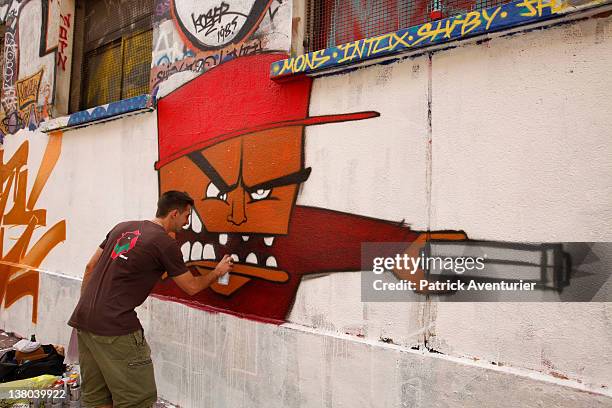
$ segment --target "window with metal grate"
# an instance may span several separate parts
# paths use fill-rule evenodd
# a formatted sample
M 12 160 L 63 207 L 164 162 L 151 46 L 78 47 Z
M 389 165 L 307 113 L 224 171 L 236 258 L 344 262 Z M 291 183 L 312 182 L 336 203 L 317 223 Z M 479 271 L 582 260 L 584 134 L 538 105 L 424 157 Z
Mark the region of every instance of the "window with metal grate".
M 82 69 L 81 110 L 147 93 L 152 51 L 152 35 L 151 22 L 153 7 L 153 0 L 99 0 L 85 3 L 85 18 L 84 49 Z
M 306 53 L 346 43 L 395 31 L 435 20 L 508 3 L 511 0 L 308 0 L 306 23 Z

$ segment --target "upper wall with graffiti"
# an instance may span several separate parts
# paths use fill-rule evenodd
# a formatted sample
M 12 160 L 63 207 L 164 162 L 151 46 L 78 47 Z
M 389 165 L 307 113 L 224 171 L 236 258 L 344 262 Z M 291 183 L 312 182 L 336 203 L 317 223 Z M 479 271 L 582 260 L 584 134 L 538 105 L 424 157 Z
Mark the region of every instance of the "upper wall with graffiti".
M 14 133 L 20 129 L 34 129 L 50 117 L 65 114 L 67 110 L 72 58 L 72 48 L 75 4 L 73 0 L 5 0 L 0 7 L 1 18 L 5 25 L 2 65 L 2 86 L 0 92 L 0 137 Z
M 193 77 L 229 60 L 239 57 L 276 51 L 288 51 L 290 47 L 291 25 L 291 2 L 287 0 L 158 0 L 155 7 L 152 64 L 150 84 L 151 92 L 155 93 L 160 84 L 176 73 L 190 71 Z

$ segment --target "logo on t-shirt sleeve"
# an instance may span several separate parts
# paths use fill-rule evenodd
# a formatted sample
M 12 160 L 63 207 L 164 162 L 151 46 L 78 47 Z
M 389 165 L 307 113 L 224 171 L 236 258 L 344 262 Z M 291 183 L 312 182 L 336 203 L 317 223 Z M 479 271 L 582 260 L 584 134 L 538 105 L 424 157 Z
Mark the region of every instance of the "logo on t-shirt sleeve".
M 141 234 L 139 230 L 134 230 L 136 231 L 124 232 L 121 236 L 117 241 L 112 251 L 111 258 L 115 260 L 118 256 L 124 259 L 128 258 L 124 255 L 127 253 L 135 246 L 138 239 Z

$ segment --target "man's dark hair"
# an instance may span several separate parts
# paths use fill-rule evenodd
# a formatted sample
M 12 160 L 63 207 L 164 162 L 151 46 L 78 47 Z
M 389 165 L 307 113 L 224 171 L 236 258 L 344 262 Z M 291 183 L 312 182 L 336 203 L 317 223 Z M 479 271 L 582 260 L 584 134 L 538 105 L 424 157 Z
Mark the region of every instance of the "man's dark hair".
M 166 217 L 171 210 L 177 209 L 182 212 L 185 210 L 188 205 L 194 206 L 194 200 L 185 192 L 171 190 L 163 193 L 159 199 L 157 204 L 157 208 L 156 217 L 161 218 Z

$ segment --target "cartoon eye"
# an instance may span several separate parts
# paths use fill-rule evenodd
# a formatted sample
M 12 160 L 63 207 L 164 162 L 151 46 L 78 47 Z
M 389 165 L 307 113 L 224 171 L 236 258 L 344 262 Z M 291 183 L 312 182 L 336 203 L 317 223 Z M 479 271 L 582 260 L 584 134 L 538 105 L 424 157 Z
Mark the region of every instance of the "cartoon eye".
M 212 182 L 211 181 L 207 188 L 206 193 L 206 198 L 217 198 L 222 200 L 225 201 L 227 200 L 227 193 L 223 193 L 222 195 L 218 187 Z
M 262 200 L 266 198 L 270 195 L 271 191 L 271 189 L 259 189 L 255 191 L 250 193 L 251 198 L 254 200 Z

